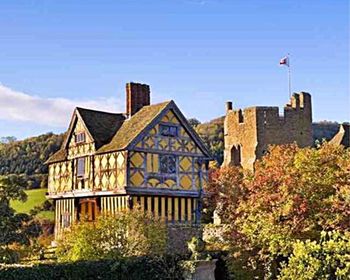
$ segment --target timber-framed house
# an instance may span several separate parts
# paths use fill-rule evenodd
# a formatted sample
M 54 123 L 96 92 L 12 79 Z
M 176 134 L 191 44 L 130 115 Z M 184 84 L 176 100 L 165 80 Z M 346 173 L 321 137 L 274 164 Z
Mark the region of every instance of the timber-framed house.
M 200 203 L 203 185 L 207 179 L 208 162 L 211 158 L 210 154 L 200 138 L 173 101 L 150 105 L 150 89 L 148 85 L 129 82 L 126 86 L 126 113 L 110 113 L 80 108 L 74 110 L 64 141 L 59 151 L 49 158 L 48 198 L 53 199 L 55 203 L 55 234 L 56 238 L 73 223 L 82 219 L 93 221 L 100 215 L 106 213 L 117 213 L 127 208 L 131 209 L 137 205 L 168 223 L 199 223 L 200 215 Z

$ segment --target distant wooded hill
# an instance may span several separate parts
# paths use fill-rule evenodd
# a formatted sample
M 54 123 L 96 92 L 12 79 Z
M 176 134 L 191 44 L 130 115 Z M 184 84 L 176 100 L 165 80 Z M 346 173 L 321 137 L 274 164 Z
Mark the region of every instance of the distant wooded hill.
M 21 141 L 17 141 L 12 137 L 6 137 L 1 139 L 0 146 L 0 175 L 17 174 L 25 177 L 28 182 L 28 189 L 35 188 L 46 185 L 48 169 L 44 162 L 54 153 L 58 150 L 61 145 L 63 138 L 63 134 L 57 135 L 52 133 L 49 133 L 35 137 L 32 137 Z
M 48 133 L 36 137 L 32 137 L 21 141 L 17 141 L 12 137 L 1 138 L 0 145 L 0 175 L 17 174 L 26 177 L 28 184 L 28 189 L 46 187 L 47 179 L 47 167 L 44 163 L 50 156 L 58 150 L 62 143 L 63 139 L 63 134 L 57 135 L 52 133 Z M 209 122 L 201 123 L 195 119 L 189 119 L 190 123 L 198 133 L 209 148 L 216 160 L 221 164 L 223 160 L 224 140 L 224 133 L 223 129 L 224 117 L 220 117 Z M 322 141 L 322 139 L 330 140 L 336 134 L 339 128 L 339 124 L 335 122 L 330 122 L 324 121 L 313 124 L 314 140 Z
M 205 143 L 218 163 L 220 164 L 223 162 L 224 140 L 224 116 L 219 118 L 215 119 L 205 123 L 201 123 L 195 126 L 194 127 L 197 133 L 198 133 Z
M 313 135 L 314 141 L 319 140 L 317 141 L 321 141 L 324 139 L 328 141 L 328 140 L 332 139 L 339 130 L 340 126 L 340 124 L 336 122 L 322 121 L 320 122 L 314 123 L 312 124 L 313 130 Z

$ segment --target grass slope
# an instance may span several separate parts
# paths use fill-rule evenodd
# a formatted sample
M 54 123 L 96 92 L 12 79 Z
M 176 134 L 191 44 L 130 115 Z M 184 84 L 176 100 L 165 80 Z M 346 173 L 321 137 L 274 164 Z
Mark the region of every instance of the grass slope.
M 12 201 L 11 203 L 11 207 L 17 211 L 15 212 L 21 213 L 25 213 L 29 214 L 30 210 L 34 208 L 36 206 L 41 206 L 44 202 L 46 199 L 45 194 L 47 190 L 48 189 L 32 189 L 34 190 L 29 190 L 25 191 L 28 197 L 26 202 L 16 201 Z M 54 213 L 51 211 L 43 211 L 37 214 L 38 219 L 39 218 L 44 219 L 54 220 Z

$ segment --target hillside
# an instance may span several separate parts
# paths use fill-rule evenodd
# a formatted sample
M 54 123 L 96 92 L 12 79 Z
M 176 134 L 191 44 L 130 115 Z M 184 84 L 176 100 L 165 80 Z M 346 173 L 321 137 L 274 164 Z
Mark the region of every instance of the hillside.
M 27 189 L 35 188 L 39 188 L 41 185 L 46 187 L 47 167 L 44 163 L 50 156 L 58 150 L 61 145 L 63 138 L 63 134 L 57 135 L 52 133 L 49 133 L 34 137 L 19 141 L 15 141 L 12 137 L 3 138 L 0 144 L 0 175 L 16 174 L 19 175 L 24 176 L 28 183 Z
M 215 119 L 205 123 L 199 124 L 194 127 L 197 133 L 198 133 L 205 143 L 218 163 L 220 164 L 223 162 L 224 140 L 224 126 L 223 128 L 224 121 L 224 117 L 220 117 L 220 118 Z
M 319 140 L 317 141 L 321 141 L 324 139 L 328 141 L 334 137 L 334 136 L 338 131 L 340 126 L 338 122 L 320 121 L 322 122 L 313 123 L 312 125 L 313 129 L 313 133 L 314 141 Z
M 45 189 L 32 189 L 34 190 L 29 190 L 25 191 L 28 197 L 27 198 L 26 202 L 16 201 L 11 201 L 11 207 L 17 211 L 15 212 L 30 214 L 31 210 L 35 210 L 33 208 L 40 207 L 45 203 L 46 199 L 45 195 L 47 190 Z M 52 211 L 47 210 L 43 210 L 36 214 L 37 218 L 43 219 L 54 220 L 54 212 Z

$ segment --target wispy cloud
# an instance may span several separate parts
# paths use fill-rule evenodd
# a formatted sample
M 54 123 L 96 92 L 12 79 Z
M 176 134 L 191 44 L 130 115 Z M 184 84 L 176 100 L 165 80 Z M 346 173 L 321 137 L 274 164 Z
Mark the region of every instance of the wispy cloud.
M 116 98 L 101 98 L 94 100 L 88 100 L 88 101 L 63 98 L 45 98 L 17 91 L 0 84 L 0 119 L 23 122 L 29 122 L 33 124 L 40 124 L 49 125 L 53 127 L 67 127 L 69 121 L 72 113 L 75 107 L 81 107 L 105 111 L 109 111 L 113 112 L 118 111 L 123 111 L 123 106 L 121 106 L 122 102 Z

